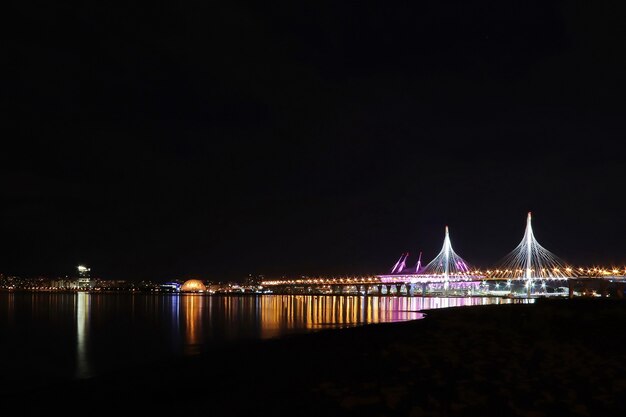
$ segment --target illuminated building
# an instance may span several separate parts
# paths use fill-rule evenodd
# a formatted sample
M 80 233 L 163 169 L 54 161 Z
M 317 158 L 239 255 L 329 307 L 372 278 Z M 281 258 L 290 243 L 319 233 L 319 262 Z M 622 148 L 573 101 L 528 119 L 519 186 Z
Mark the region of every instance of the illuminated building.
M 206 291 L 206 287 L 202 281 L 196 279 L 192 279 L 184 282 L 180 289 L 181 292 L 204 292 Z
M 180 291 L 181 284 L 178 282 L 174 281 L 172 282 L 168 282 L 161 284 L 158 286 L 159 290 L 167 292 L 176 292 Z
M 78 271 L 78 288 L 79 290 L 90 289 L 91 287 L 90 268 L 87 267 L 83 265 L 80 265 L 77 267 Z

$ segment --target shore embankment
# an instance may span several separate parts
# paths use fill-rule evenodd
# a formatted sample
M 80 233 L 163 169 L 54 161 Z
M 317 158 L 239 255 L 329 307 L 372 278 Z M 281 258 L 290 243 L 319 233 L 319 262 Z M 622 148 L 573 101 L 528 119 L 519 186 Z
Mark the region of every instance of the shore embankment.
M 5 415 L 47 415 L 58 410 L 65 415 L 151 415 L 218 416 L 260 415 L 321 416 L 616 416 L 626 413 L 626 347 L 623 335 L 626 328 L 626 303 L 622 300 L 600 299 L 540 299 L 535 303 L 462 307 L 426 311 L 426 319 L 407 322 L 369 325 L 339 330 L 327 330 L 273 340 L 242 342 L 222 347 L 201 356 L 171 360 L 111 373 L 87 380 L 70 382 L 4 399 L 4 403 L 21 405 L 19 413 Z

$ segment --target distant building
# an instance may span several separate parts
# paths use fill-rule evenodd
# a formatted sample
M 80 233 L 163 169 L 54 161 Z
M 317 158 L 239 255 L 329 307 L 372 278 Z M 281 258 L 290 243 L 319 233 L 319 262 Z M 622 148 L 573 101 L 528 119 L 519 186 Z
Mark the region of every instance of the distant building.
M 206 287 L 202 281 L 195 279 L 192 279 L 185 281 L 185 283 L 181 286 L 180 291 L 183 292 L 204 292 L 206 291 Z
M 176 281 L 170 281 L 172 282 L 167 282 L 159 285 L 159 290 L 166 292 L 179 292 L 182 285 L 180 282 Z
M 264 275 L 260 274 L 249 274 L 245 280 L 244 285 L 249 287 L 253 286 L 257 286 L 261 284 L 265 279 Z
M 50 288 L 58 290 L 74 290 L 78 288 L 78 283 L 76 279 L 69 278 L 68 276 L 64 278 L 58 278 L 50 280 Z
M 87 267 L 83 265 L 80 265 L 77 267 L 78 271 L 78 288 L 79 290 L 90 289 L 91 287 L 91 283 L 90 268 Z

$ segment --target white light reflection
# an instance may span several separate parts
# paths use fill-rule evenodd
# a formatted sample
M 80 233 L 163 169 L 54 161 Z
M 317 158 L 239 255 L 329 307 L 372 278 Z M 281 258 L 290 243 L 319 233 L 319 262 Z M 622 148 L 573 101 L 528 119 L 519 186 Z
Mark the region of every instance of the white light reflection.
M 78 292 L 77 295 L 76 321 L 77 327 L 76 366 L 76 378 L 87 378 L 92 376 L 91 367 L 89 362 L 88 353 L 89 322 L 90 310 L 90 294 L 85 292 Z

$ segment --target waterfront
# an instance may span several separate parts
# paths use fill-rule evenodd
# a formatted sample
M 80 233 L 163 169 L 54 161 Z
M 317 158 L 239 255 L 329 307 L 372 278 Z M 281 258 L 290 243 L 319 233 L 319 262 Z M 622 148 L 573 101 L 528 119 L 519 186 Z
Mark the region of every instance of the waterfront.
M 352 327 L 339 331 L 323 331 L 217 347 L 202 355 L 184 356 L 114 372 L 84 380 L 75 380 L 38 390 L 0 397 L 8 410 L 17 409 L 10 416 L 63 414 L 81 416 L 87 411 L 96 416 L 125 415 L 245 416 L 254 415 L 291 416 L 508 416 L 621 416 L 626 411 L 623 396 L 626 391 L 625 354 L 620 330 L 626 321 L 626 305 L 622 300 L 594 298 L 546 299 L 530 304 L 490 305 L 430 310 L 426 319 Z
M 125 368 L 170 357 L 198 355 L 222 344 L 236 341 L 269 339 L 330 328 L 341 328 L 367 324 L 415 320 L 424 317 L 420 310 L 469 305 L 495 304 L 528 301 L 494 297 L 443 298 L 430 297 L 288 296 L 271 295 L 255 296 L 219 296 L 174 294 L 160 295 L 117 293 L 105 294 L 90 293 L 0 292 L 0 328 L 1 334 L 0 355 L 11 359 L 5 363 L 0 379 L 3 388 L 15 391 L 63 380 L 92 377 L 106 371 Z

